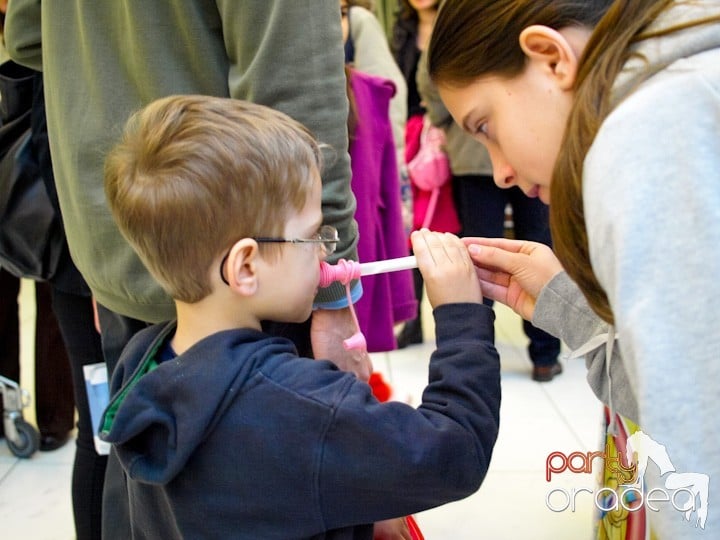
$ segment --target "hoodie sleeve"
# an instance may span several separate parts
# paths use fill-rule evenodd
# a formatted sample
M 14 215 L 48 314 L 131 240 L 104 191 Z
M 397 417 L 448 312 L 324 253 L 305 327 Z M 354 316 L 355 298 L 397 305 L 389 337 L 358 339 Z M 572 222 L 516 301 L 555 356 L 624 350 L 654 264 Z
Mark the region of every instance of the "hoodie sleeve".
M 437 325 L 437 349 L 431 356 L 428 385 L 423 393 L 422 404 L 416 409 L 399 402 L 379 403 L 371 397 L 367 385 L 355 382 L 335 413 L 323 446 L 319 491 L 322 495 L 322 512 L 328 528 L 336 527 L 351 516 L 360 523 L 374 520 L 379 516 L 393 517 L 405 515 L 466 497 L 478 489 L 487 472 L 499 427 L 500 385 L 499 356 L 493 344 L 493 311 L 483 304 L 455 304 L 438 307 L 434 313 Z

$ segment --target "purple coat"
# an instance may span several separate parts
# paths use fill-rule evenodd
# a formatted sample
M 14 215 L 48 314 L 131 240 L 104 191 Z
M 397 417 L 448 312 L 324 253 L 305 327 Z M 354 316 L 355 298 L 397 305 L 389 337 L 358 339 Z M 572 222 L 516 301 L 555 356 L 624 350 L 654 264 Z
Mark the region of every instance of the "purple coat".
M 350 83 L 354 97 L 358 119 L 350 146 L 352 174 L 352 189 L 357 200 L 356 220 L 359 228 L 358 256 L 360 263 L 407 256 L 409 252 L 402 221 L 399 177 L 396 152 L 389 115 L 389 103 L 396 90 L 391 81 L 351 69 Z M 397 346 L 393 330 L 395 324 L 416 317 L 417 310 L 411 270 L 362 277 L 363 296 L 355 305 L 360 327 L 366 338 L 369 352 L 393 351 Z

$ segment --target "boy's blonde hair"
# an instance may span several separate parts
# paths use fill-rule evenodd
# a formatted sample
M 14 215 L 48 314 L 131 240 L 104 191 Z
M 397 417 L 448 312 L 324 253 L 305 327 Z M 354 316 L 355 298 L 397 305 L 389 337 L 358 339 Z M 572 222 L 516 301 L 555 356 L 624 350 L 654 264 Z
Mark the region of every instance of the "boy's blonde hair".
M 109 154 L 105 163 L 105 190 L 114 217 L 120 229 L 154 277 L 173 298 L 191 304 L 210 294 L 210 270 L 215 260 L 242 237 L 282 236 L 288 216 L 303 209 L 311 191 L 314 176 L 319 173 L 322 165 L 320 146 L 308 130 L 285 114 L 263 106 L 239 100 L 206 96 L 185 95 L 168 97 L 155 101 L 133 115 L 128 121 L 121 141 Z M 280 247 L 262 244 L 263 254 Z

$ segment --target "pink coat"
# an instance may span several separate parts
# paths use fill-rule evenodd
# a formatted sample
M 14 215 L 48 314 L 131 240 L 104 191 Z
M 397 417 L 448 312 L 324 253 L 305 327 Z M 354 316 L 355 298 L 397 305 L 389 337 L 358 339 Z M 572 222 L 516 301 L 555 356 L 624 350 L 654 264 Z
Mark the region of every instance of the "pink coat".
M 402 221 L 399 178 L 396 153 L 389 116 L 389 102 L 395 91 L 393 82 L 352 69 L 350 83 L 356 104 L 358 120 L 350 146 L 352 172 L 352 189 L 357 201 L 356 219 L 359 229 L 358 255 L 361 263 L 407 256 L 409 252 Z M 415 299 L 411 270 L 362 277 L 363 296 L 355 305 L 360 327 L 366 338 L 369 352 L 381 352 L 395 349 L 394 325 L 402 321 L 414 318 L 417 311 L 417 303 Z

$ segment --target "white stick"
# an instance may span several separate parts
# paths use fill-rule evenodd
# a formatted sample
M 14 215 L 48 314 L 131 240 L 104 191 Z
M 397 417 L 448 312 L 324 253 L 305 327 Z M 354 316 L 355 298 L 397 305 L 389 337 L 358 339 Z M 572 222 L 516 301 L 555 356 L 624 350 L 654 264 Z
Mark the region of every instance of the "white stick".
M 370 262 L 360 264 L 361 276 L 372 275 L 382 273 L 404 270 L 417 268 L 417 261 L 415 256 L 408 256 L 406 257 Z

